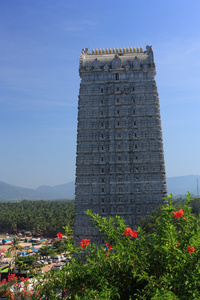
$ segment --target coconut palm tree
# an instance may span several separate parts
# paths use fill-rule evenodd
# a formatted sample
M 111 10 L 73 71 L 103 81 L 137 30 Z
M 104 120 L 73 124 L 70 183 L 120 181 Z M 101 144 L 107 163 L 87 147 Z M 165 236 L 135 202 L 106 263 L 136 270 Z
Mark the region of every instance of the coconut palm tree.
M 17 251 L 21 251 L 23 247 L 19 244 L 20 242 L 18 238 L 16 237 L 13 238 L 13 243 L 11 245 L 8 249 L 8 251 L 13 252 L 14 252 L 14 258 L 16 257 Z

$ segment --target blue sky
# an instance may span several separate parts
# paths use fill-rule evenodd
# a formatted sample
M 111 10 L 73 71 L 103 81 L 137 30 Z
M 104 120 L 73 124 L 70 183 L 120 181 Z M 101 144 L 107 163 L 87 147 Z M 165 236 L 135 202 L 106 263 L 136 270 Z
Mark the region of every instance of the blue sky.
M 128 0 L 124 1 L 112 0 L 107 1 L 75 0 L 0 0 L 0 160 L 0 180 L 12 184 L 25 187 L 35 188 L 41 185 L 55 185 L 69 182 L 75 179 L 77 108 L 80 79 L 78 72 L 79 58 L 82 48 L 104 48 L 140 46 L 153 45 L 154 54 L 157 71 L 156 79 L 160 101 L 166 171 L 168 177 L 200 174 L 200 0 L 194 0 Z

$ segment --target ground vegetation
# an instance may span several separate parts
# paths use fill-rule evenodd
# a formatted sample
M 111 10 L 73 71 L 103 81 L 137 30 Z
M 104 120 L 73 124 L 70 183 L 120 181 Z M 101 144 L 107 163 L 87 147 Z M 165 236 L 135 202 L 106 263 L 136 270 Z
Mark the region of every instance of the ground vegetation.
M 33 201 L 23 200 L 23 201 L 14 203 L 6 202 L 0 202 L 0 209 L 1 213 L 0 220 L 0 233 L 17 233 L 23 230 L 31 231 L 33 234 L 46 236 L 49 237 L 55 237 L 57 232 L 62 231 L 64 226 L 70 226 L 73 230 L 74 218 L 74 201 L 46 201 L 42 200 L 38 201 Z

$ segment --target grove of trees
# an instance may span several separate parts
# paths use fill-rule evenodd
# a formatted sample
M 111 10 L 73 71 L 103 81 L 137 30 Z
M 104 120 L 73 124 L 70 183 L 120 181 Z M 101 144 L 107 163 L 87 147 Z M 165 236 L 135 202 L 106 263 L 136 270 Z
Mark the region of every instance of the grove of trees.
M 28 230 L 36 234 L 40 234 L 44 236 L 55 237 L 57 232 L 63 231 L 63 227 L 67 226 L 73 229 L 74 223 L 74 201 L 46 201 L 42 200 L 38 201 L 30 201 L 24 200 L 20 202 L 0 202 L 0 232 L 3 233 L 7 232 L 10 233 L 15 233 L 19 232 L 23 230 Z

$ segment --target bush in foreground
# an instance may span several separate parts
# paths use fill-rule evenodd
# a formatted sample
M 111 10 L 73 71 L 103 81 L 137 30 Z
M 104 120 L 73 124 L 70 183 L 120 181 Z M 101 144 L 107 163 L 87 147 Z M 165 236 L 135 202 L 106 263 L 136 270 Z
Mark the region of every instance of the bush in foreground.
M 167 299 L 171 300 L 176 299 L 186 300 L 195 299 L 200 299 L 200 235 L 199 220 L 192 215 L 190 204 L 192 200 L 188 192 L 187 200 L 181 209 L 176 210 L 172 204 L 172 197 L 168 196 L 168 204 L 161 207 L 160 214 L 156 220 L 156 230 L 151 233 L 148 233 L 140 227 L 138 231 L 125 225 L 123 219 L 118 216 L 115 219 L 111 218 L 103 218 L 88 211 L 86 211 L 100 231 L 104 233 L 105 241 L 105 246 L 100 247 L 90 243 L 90 238 L 81 240 L 78 246 L 74 246 L 73 242 L 69 239 L 66 239 L 72 257 L 72 262 L 65 265 L 62 270 L 51 272 L 45 275 L 41 283 L 37 288 L 40 292 L 41 299 L 86 299 L 120 299 L 125 300 L 138 299 L 145 299 L 160 300 Z M 60 239 L 64 237 L 59 233 Z

